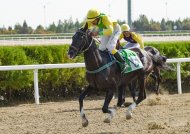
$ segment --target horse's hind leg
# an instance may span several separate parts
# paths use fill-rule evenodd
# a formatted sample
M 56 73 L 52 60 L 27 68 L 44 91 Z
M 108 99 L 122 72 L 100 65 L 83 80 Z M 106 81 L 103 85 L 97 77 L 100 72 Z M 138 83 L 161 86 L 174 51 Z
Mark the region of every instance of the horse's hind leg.
M 160 94 L 159 87 L 161 80 L 160 69 L 156 68 L 158 69 L 155 71 L 156 78 L 157 76 L 156 83 L 156 93 L 158 96 L 159 92 Z
M 126 115 L 126 119 L 128 119 L 132 118 L 132 110 L 141 102 L 146 98 L 146 94 L 145 87 L 146 79 L 144 78 L 146 78 L 144 73 L 142 73 L 139 77 L 138 81 L 139 85 L 139 95 L 137 100 L 135 101 L 137 102 L 132 103 L 128 108 Z
M 120 107 L 125 103 L 125 94 L 126 86 L 119 86 L 118 91 L 118 99 L 117 106 Z
M 146 99 L 146 95 L 145 84 L 146 82 L 145 77 L 139 81 L 139 90 L 140 88 L 138 99 L 137 98 L 136 103 L 137 105 L 145 99 Z
M 160 69 L 159 68 L 155 68 L 154 71 L 151 76 L 154 80 L 155 82 L 155 89 L 154 89 L 157 95 L 159 94 L 159 87 L 161 80 Z
M 135 80 L 132 80 L 130 84 L 128 86 L 132 97 L 134 102 L 136 101 L 137 87 L 138 82 L 136 78 Z
M 108 117 L 103 121 L 106 123 L 110 123 L 111 121 L 111 120 L 115 114 L 115 109 L 109 109 L 108 107 L 110 103 L 113 96 L 113 90 L 111 89 L 109 90 L 107 90 L 107 91 L 105 99 L 104 104 L 102 108 L 103 113 L 108 113 Z
M 154 85 L 155 83 L 154 88 L 153 90 L 156 92 L 157 88 L 157 75 L 156 77 L 155 72 L 152 72 L 150 75 L 150 76 L 154 81 Z
M 83 107 L 83 101 L 86 96 L 92 88 L 90 85 L 81 93 L 81 94 L 79 98 L 79 101 L 80 113 L 82 120 L 82 126 L 84 127 L 88 126 L 88 121 L 85 115 Z

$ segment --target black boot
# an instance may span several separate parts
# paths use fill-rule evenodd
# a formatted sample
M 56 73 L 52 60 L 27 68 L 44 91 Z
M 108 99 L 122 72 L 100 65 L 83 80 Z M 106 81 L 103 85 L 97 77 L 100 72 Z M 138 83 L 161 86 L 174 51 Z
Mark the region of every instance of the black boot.
M 143 51 L 145 50 L 139 49 L 139 56 L 142 63 L 144 66 L 146 63 L 146 59 L 143 53 L 145 53 Z
M 116 52 L 114 55 L 114 56 L 116 59 L 116 60 L 120 62 L 122 66 L 121 65 L 122 73 L 127 67 L 128 66 L 123 58 L 119 53 L 120 52 Z

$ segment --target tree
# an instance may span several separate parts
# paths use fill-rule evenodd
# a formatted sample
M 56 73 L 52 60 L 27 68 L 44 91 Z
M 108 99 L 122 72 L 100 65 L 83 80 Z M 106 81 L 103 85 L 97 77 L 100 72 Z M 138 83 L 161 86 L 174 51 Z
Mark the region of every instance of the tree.
M 47 30 L 51 32 L 56 33 L 56 30 L 57 28 L 54 22 L 51 24 L 50 25 Z
M 165 31 L 166 29 L 166 22 L 164 18 L 161 20 L 161 30 Z
M 169 19 L 166 23 L 166 30 L 170 31 L 173 30 L 174 22 L 170 20 Z
M 188 19 L 184 19 L 182 23 L 183 29 L 184 30 L 190 30 L 190 18 L 186 18 Z
M 134 21 L 134 26 L 136 30 L 141 31 L 149 31 L 150 30 L 149 27 L 149 22 L 148 18 L 144 15 L 140 15 L 139 19 L 136 21 Z
M 22 27 L 18 22 L 14 27 L 14 29 L 17 34 L 21 34 L 22 32 Z
M 156 22 L 152 20 L 150 22 L 150 31 L 161 31 L 160 23 L 158 22 Z
M 25 20 L 24 20 L 22 28 L 21 34 L 29 34 L 29 29 L 27 24 Z
M 44 27 L 42 25 L 38 25 L 35 31 L 36 34 L 42 34 L 46 33 Z
M 58 23 L 56 30 L 56 33 L 63 33 L 64 32 L 64 28 L 63 24 L 61 20 L 59 20 Z
M 68 24 L 67 20 L 64 20 L 64 32 L 66 33 L 68 30 Z
M 79 29 L 81 27 L 79 22 L 77 18 L 74 25 L 75 25 L 75 30 Z
M 181 20 L 179 18 L 175 23 L 175 24 L 177 28 L 176 30 L 182 30 L 182 26 L 183 28 Z

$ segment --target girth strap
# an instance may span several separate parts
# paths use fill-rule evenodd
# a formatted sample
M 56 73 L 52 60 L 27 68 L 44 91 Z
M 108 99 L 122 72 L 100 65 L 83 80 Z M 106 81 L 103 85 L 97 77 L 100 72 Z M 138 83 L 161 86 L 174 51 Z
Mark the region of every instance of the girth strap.
M 101 67 L 96 70 L 90 71 L 86 69 L 86 72 L 92 74 L 98 73 L 99 72 L 109 67 L 117 61 L 115 60 L 114 60 L 110 62 Z

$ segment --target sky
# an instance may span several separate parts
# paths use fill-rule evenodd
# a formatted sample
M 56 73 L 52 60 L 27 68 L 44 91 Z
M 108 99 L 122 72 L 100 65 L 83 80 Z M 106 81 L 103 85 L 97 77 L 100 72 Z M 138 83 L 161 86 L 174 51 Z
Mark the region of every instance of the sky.
M 105 13 L 118 20 L 127 20 L 127 0 L 0 0 L 0 27 L 6 27 L 10 26 L 14 27 L 14 25 L 18 23 L 22 25 L 25 19 L 29 26 L 31 26 L 34 28 L 41 24 L 41 25 L 46 27 L 53 23 L 57 24 L 58 20 L 63 20 L 61 21 L 67 20 L 71 17 L 74 22 L 78 18 L 79 22 L 83 21 L 86 16 L 88 10 L 94 7 L 99 9 L 100 11 Z M 137 20 L 139 16 L 143 14 L 147 16 L 149 20 L 152 19 L 156 21 L 161 21 L 162 17 L 163 18 L 171 20 L 175 20 L 187 18 L 190 18 L 190 12 L 189 10 L 190 0 L 132 0 L 132 20 Z

